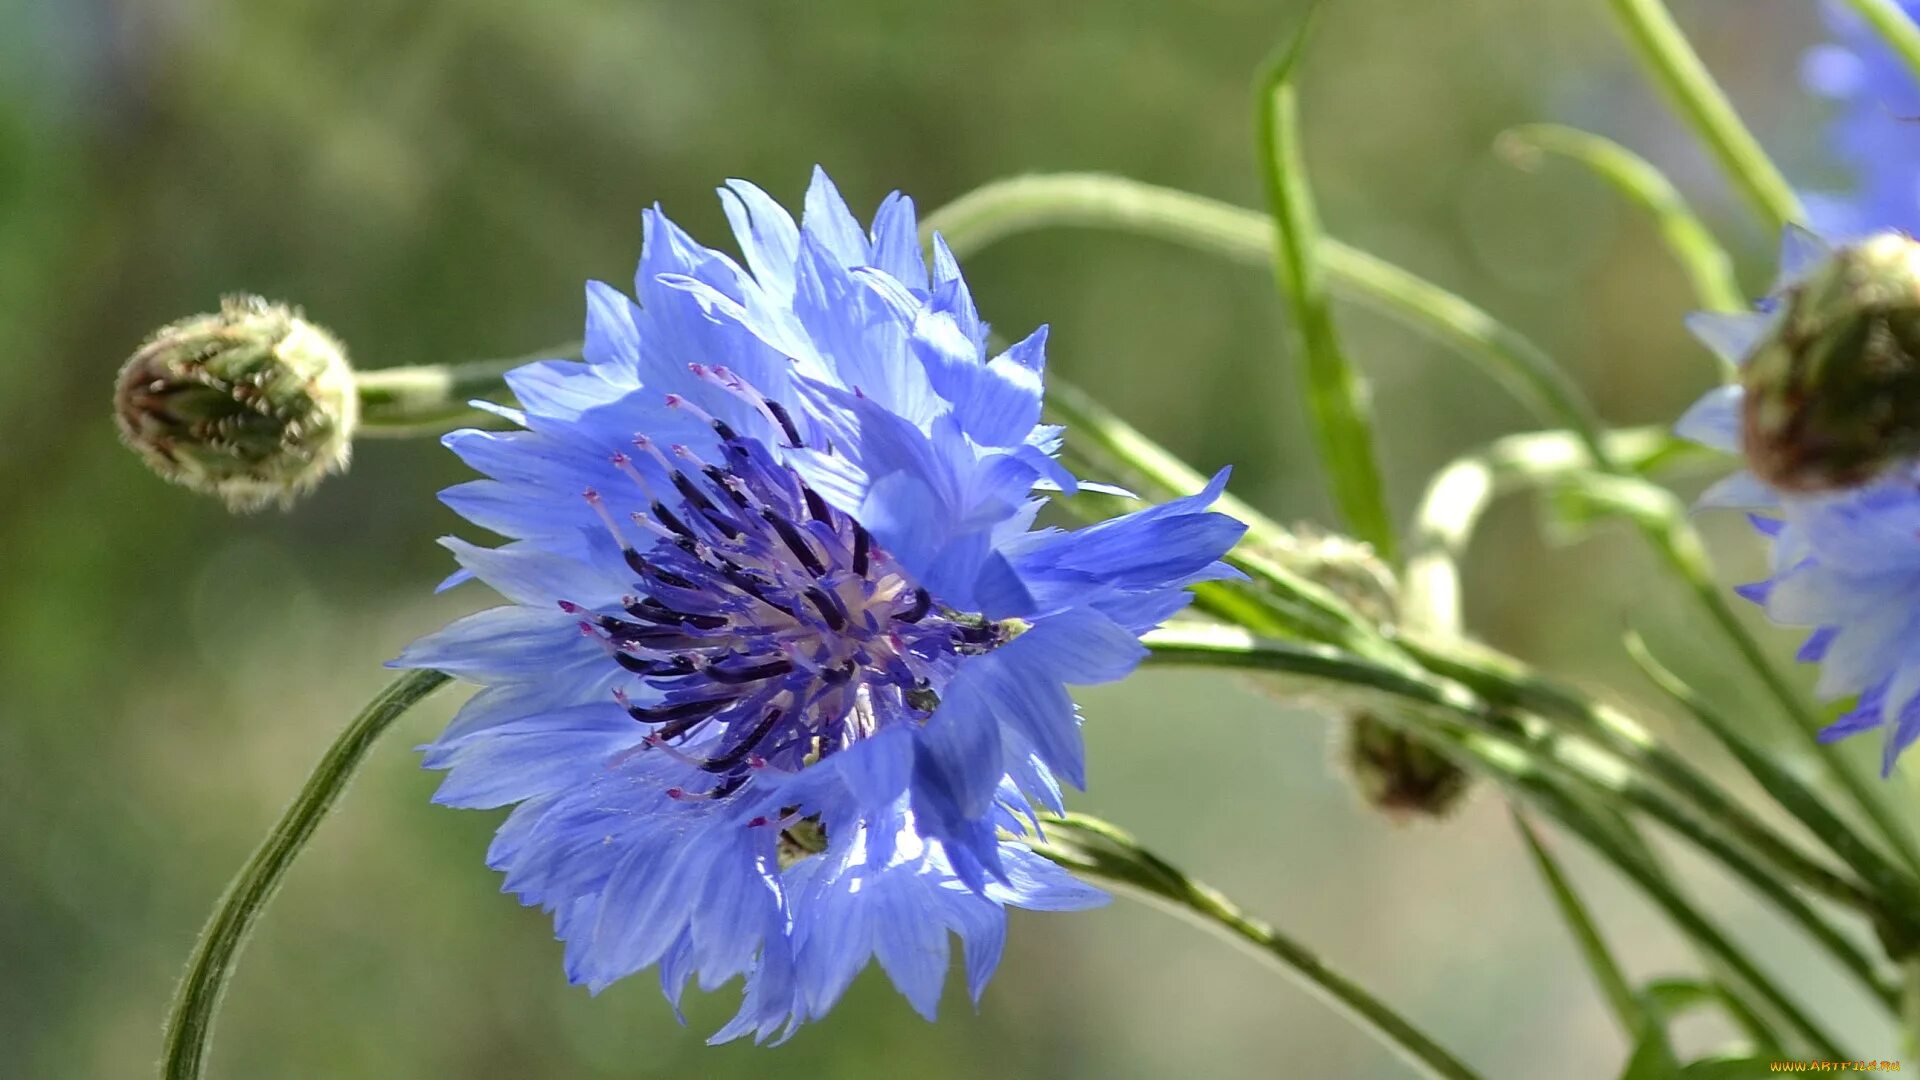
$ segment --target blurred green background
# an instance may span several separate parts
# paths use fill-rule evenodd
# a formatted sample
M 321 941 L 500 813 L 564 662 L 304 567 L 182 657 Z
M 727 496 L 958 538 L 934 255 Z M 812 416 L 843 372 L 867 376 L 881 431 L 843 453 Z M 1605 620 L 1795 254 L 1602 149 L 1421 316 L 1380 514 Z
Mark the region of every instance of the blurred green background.
M 578 334 L 583 279 L 630 282 L 643 207 L 657 200 L 699 237 L 723 241 L 715 184 L 742 175 L 795 203 L 818 160 L 864 214 L 894 186 L 932 207 L 994 177 L 1028 170 L 1107 169 L 1253 205 L 1249 74 L 1300 8 L 1284 0 L 1090 4 L 589 0 L 4 0 L 0 16 L 0 1077 L 136 1077 L 151 1069 L 168 992 L 211 901 L 348 714 L 387 678 L 379 665 L 412 637 L 486 601 L 475 591 L 429 595 L 448 563 L 432 539 L 461 525 L 432 498 L 463 469 L 429 441 L 363 443 L 353 469 L 295 510 L 241 518 L 153 478 L 116 443 L 106 407 L 113 370 L 149 329 L 243 289 L 302 304 L 368 367 L 523 353 Z M 701 1045 L 735 1006 L 732 990 L 695 1000 L 682 1030 L 644 975 L 595 998 L 566 985 L 547 919 L 501 895 L 480 857 L 498 815 L 437 809 L 410 753 L 451 710 L 451 695 L 402 724 L 296 870 L 244 961 L 219 1030 L 219 1077 L 1158 1076 L 1401 1076 L 1397 1062 L 1298 990 L 1201 932 L 1126 902 L 1083 916 L 1016 915 L 1007 960 L 977 1015 L 953 983 L 939 1024 L 923 1024 L 871 970 L 834 1014 L 777 1051 Z M 1329 5 L 1304 82 L 1310 160 L 1330 229 L 1474 298 L 1555 350 L 1616 423 L 1668 421 L 1715 377 L 1679 327 L 1687 290 L 1646 223 L 1573 167 L 1518 174 L 1490 152 L 1496 133 L 1521 121 L 1564 119 L 1623 137 L 1670 169 L 1740 253 L 1750 285 L 1765 281 L 1769 245 L 1639 80 L 1595 0 L 1355 0 Z M 1494 1077 L 1612 1077 L 1622 1046 L 1492 797 L 1440 825 L 1398 826 L 1363 810 L 1327 766 L 1325 721 L 1219 678 L 1152 672 L 1084 695 L 1095 790 L 1079 799 L 1317 947 Z M 1134 238 L 1054 232 L 1016 239 L 970 260 L 969 277 L 989 319 L 1015 333 L 1051 321 L 1052 363 L 1204 469 L 1235 461 L 1237 491 L 1282 518 L 1326 520 L 1266 277 Z M 1631 624 L 1768 740 L 1779 725 L 1628 532 L 1609 528 L 1570 547 L 1544 543 L 1530 506 L 1497 511 L 1467 568 L 1470 624 L 1484 637 L 1667 723 L 1616 647 Z M 1349 312 L 1350 346 L 1374 378 L 1390 488 L 1402 519 L 1439 463 L 1529 420 L 1457 359 L 1361 312 Z M 1794 87 L 1796 55 L 1819 31 L 1806 0 L 1675 0 L 1709 60 L 1797 181 L 1821 184 L 1816 106 Z M 1897 1056 L 1893 1034 L 1734 887 L 1703 871 L 1697 887 L 1862 1055 Z M 1637 975 L 1685 970 L 1689 954 L 1642 905 L 1568 842 L 1560 842 Z M 1754 572 L 1757 546 L 1732 522 L 1708 524 L 1729 582 Z M 1792 636 L 1761 632 L 1784 660 Z

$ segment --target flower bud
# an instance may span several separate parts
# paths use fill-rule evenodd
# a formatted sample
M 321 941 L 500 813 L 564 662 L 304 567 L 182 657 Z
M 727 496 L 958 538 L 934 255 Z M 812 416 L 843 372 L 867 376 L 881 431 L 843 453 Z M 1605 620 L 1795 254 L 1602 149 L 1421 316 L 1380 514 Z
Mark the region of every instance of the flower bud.
M 1885 233 L 1838 249 L 1778 293 L 1773 327 L 1755 348 L 1743 371 L 1742 442 L 1751 469 L 1759 478 L 1780 490 L 1806 492 L 1858 486 L 1897 461 L 1920 452 L 1920 244 L 1903 234 Z
M 1338 752 L 1340 762 L 1363 801 L 1398 821 L 1420 816 L 1437 818 L 1446 816 L 1470 789 L 1470 775 L 1424 742 L 1370 711 L 1361 708 L 1345 716 Z
M 353 375 L 340 344 L 325 331 L 304 320 L 299 311 L 255 297 L 227 297 L 219 310 L 172 323 L 151 336 L 121 369 L 115 391 L 115 415 L 124 440 L 164 479 L 222 498 L 233 511 L 255 510 L 275 501 L 286 507 L 326 476 L 346 467 L 358 411 Z
M 1471 776 L 1423 740 L 1369 708 L 1348 706 L 1339 710 L 1333 740 L 1333 757 L 1364 802 L 1396 820 L 1444 816 L 1457 806 L 1471 788 Z M 1366 619 L 1391 624 L 1398 619 L 1398 584 L 1393 574 L 1368 545 L 1344 537 L 1319 534 L 1299 528 L 1281 544 L 1269 546 L 1263 554 L 1334 593 Z

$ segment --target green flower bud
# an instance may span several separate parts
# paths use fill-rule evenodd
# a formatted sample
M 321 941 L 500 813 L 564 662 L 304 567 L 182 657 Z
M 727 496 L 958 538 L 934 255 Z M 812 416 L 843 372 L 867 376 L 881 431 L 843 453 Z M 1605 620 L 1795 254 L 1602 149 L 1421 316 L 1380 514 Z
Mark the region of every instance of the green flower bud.
M 1423 742 L 1364 708 L 1346 716 L 1338 750 L 1339 760 L 1363 801 L 1398 821 L 1419 816 L 1441 818 L 1458 806 L 1470 789 L 1471 775 Z
M 1333 758 L 1364 802 L 1397 821 L 1418 817 L 1442 818 L 1457 806 L 1471 789 L 1471 776 L 1426 742 L 1368 708 L 1345 707 L 1338 712 L 1333 738 Z M 1400 588 L 1391 569 L 1364 543 L 1299 527 L 1280 544 L 1268 546 L 1261 553 L 1333 592 L 1363 617 L 1386 625 L 1398 621 Z
M 1920 243 L 1902 234 L 1886 233 L 1838 249 L 1778 295 L 1778 317 L 1743 369 L 1743 447 L 1753 473 L 1774 487 L 1789 491 L 1816 491 L 1860 485 L 1898 460 L 1920 453 Z
M 124 440 L 164 479 L 222 498 L 233 511 L 251 511 L 276 502 L 284 506 L 347 464 L 358 410 L 353 373 L 337 340 L 290 308 L 255 297 L 227 297 L 218 312 L 181 320 L 156 332 L 122 367 L 115 390 L 115 414 Z

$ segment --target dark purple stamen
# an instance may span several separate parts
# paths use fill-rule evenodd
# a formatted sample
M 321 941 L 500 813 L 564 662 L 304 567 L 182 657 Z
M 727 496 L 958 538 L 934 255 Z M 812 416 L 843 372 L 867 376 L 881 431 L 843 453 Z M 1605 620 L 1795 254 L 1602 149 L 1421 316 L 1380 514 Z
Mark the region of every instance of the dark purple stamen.
M 740 790 L 760 768 L 797 771 L 890 725 L 924 723 L 961 659 L 993 649 L 1006 639 L 1000 624 L 946 610 L 852 517 L 836 510 L 763 444 L 715 420 L 711 425 L 721 440 L 720 466 L 703 463 L 693 450 L 674 448 L 687 467 L 666 469 L 676 501 L 648 505 L 653 546 L 641 551 L 622 546 L 622 557 L 637 579 L 613 616 L 561 604 L 590 633 L 609 643 L 620 669 L 649 688 L 650 704 L 632 704 L 621 689 L 615 696 L 633 719 L 651 726 L 646 743 L 716 777 L 711 790 L 670 789 L 675 799 L 712 799 Z M 795 446 L 800 443 L 797 425 L 785 408 L 717 368 L 725 388 L 764 409 Z M 697 405 L 678 398 L 677 405 L 703 417 Z
M 854 540 L 851 558 L 851 566 L 856 575 L 864 577 L 868 573 L 871 539 L 864 527 L 854 520 L 851 524 Z
M 688 540 L 696 539 L 692 531 L 662 504 L 656 501 L 651 504 L 649 510 L 656 519 L 667 528 Z
M 930 610 L 932 605 L 932 598 L 925 588 L 915 588 L 912 604 L 907 611 L 895 615 L 894 618 L 898 621 L 910 624 L 919 622 Z
M 778 402 L 768 398 L 766 404 L 787 437 L 791 446 L 796 448 L 804 445 L 796 427 L 786 409 Z
M 824 574 L 825 568 L 816 553 L 790 521 L 772 510 L 764 510 L 761 515 L 774 529 L 784 543 L 802 563 L 811 575 L 818 577 Z
M 819 612 L 831 630 L 838 631 L 846 627 L 846 620 L 839 607 L 825 591 L 816 586 L 809 586 L 803 591 L 806 597 Z
M 832 512 L 818 493 L 811 488 L 803 488 L 803 496 L 807 506 L 809 514 L 814 520 L 831 525 L 833 520 Z M 855 522 L 854 529 L 859 530 L 859 526 Z
M 744 684 L 763 680 L 791 672 L 795 665 L 789 660 L 779 659 L 744 668 L 728 668 L 718 664 L 709 665 L 705 670 L 706 674 L 717 682 L 725 684 Z
M 634 719 L 648 723 L 664 723 L 706 717 L 737 700 L 730 698 L 705 699 L 653 706 L 628 705 L 627 711 Z
M 782 709 L 770 709 L 767 715 L 748 735 L 729 751 L 702 764 L 702 768 L 707 771 L 719 773 L 728 771 L 743 763 L 754 750 L 772 731 L 783 715 Z

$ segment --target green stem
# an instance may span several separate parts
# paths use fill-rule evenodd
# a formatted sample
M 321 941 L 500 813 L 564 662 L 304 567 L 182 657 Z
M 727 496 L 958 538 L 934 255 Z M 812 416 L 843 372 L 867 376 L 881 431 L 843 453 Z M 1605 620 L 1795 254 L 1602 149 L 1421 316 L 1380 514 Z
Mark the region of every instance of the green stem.
M 1272 587 L 1272 600 L 1282 606 L 1290 632 L 1378 659 L 1388 659 L 1378 632 L 1333 592 L 1277 563 L 1262 552 L 1285 548 L 1292 539 L 1286 529 L 1229 492 L 1216 503 L 1216 508 L 1249 526 L 1246 541 L 1226 556 L 1228 562 Z M 1057 377 L 1050 380 L 1047 405 L 1053 419 L 1066 425 L 1072 433 L 1071 452 L 1081 458 L 1093 453 L 1117 468 L 1123 480 L 1174 497 L 1194 494 L 1205 488 L 1206 478 L 1070 384 Z
M 1920 29 L 1902 7 L 1898 0 L 1845 0 L 1883 39 L 1896 52 L 1916 81 L 1920 83 Z
M 1605 941 L 1587 907 L 1558 863 L 1544 845 L 1524 813 L 1516 806 L 1511 809 L 1511 817 L 1527 848 L 1537 869 L 1558 907 L 1610 1009 L 1629 1038 L 1639 1037 L 1647 1022 L 1646 1011 Z
M 1891 933 L 1889 948 L 1899 944 L 1908 952 L 1916 947 L 1914 919 L 1920 918 L 1920 882 L 1859 837 L 1848 824 L 1827 808 L 1825 800 L 1751 741 L 1740 730 L 1658 660 L 1637 633 L 1628 632 L 1625 645 L 1629 655 L 1653 683 L 1689 713 L 1719 741 L 1778 804 L 1791 813 L 1891 902 L 1892 913 L 1901 917 L 1900 926 L 1883 928 L 1883 934 Z
M 374 698 L 329 747 L 298 795 L 220 898 L 192 953 L 165 1028 L 161 1074 L 164 1080 L 198 1080 L 204 1073 L 216 1011 L 233 972 L 237 957 L 291 866 L 352 779 L 375 741 L 408 709 L 451 680 L 438 671 L 413 671 L 401 676 Z
M 1732 259 L 1664 174 L 1643 158 L 1610 139 L 1563 125 L 1532 123 L 1503 132 L 1496 144 L 1503 155 L 1520 168 L 1534 170 L 1547 153 L 1559 154 L 1583 164 L 1652 216 L 1665 242 L 1686 273 L 1700 302 L 1710 309 L 1729 312 L 1747 311 L 1748 301 L 1734 273 Z
M 923 222 L 923 232 L 939 232 L 960 257 L 1021 233 L 1053 226 L 1116 230 L 1161 239 L 1252 266 L 1267 266 L 1275 257 L 1274 222 L 1265 214 L 1194 194 L 1109 175 L 1087 173 L 1020 176 L 989 183 L 936 210 Z M 1551 424 L 1579 431 L 1591 446 L 1598 442 L 1599 426 L 1578 387 L 1538 346 L 1464 299 L 1402 269 L 1330 237 L 1321 236 L 1317 250 L 1329 288 L 1344 299 L 1360 303 L 1454 347 Z
M 1680 788 L 1708 814 L 1705 822 L 1642 781 L 1636 769 L 1650 767 L 1644 755 L 1596 758 L 1590 746 L 1523 730 L 1497 721 L 1488 706 L 1531 707 L 1523 683 L 1505 682 L 1495 673 L 1494 700 L 1461 693 L 1458 685 L 1407 675 L 1332 649 L 1258 639 L 1228 627 L 1168 627 L 1147 636 L 1154 663 L 1227 668 L 1326 680 L 1399 698 L 1404 704 L 1440 709 L 1465 725 L 1474 740 L 1498 744 L 1490 751 L 1509 767 L 1517 760 L 1530 774 L 1542 771 L 1557 783 L 1570 783 L 1643 811 L 1718 861 L 1796 923 L 1877 1000 L 1891 1008 L 1894 994 L 1855 945 L 1781 882 L 1786 876 L 1883 919 L 1877 900 L 1804 857 L 1698 777 L 1681 778 Z M 1727 842 L 1709 822 L 1719 822 L 1749 847 Z M 1455 737 L 1444 729 L 1423 733 L 1444 738 Z M 1767 861 L 1763 864 L 1748 854 L 1749 848 Z
M 579 355 L 580 343 L 572 342 L 527 356 L 435 365 L 424 365 L 356 371 L 355 382 L 360 401 L 359 434 L 373 436 L 406 437 L 437 434 L 464 423 L 493 421 L 494 415 L 471 407 L 470 402 L 478 398 L 500 399 L 505 389 L 503 375 L 533 360 Z
M 1902 1040 L 1906 1057 L 1920 1057 L 1920 956 L 1907 958 L 1902 965 L 1903 989 L 1902 1008 L 1903 1036 Z
M 1743 122 L 1660 0 L 1609 0 L 1609 5 L 1634 52 L 1679 115 L 1705 145 L 1754 210 L 1775 232 L 1805 217 L 1798 198 Z
M 1080 875 L 1151 902 L 1219 935 L 1298 980 L 1310 992 L 1379 1039 L 1421 1075 L 1442 1080 L 1476 1080 L 1478 1074 L 1393 1009 L 1351 979 L 1328 967 L 1313 951 L 1259 919 L 1249 916 L 1216 890 L 1190 877 L 1141 846 L 1132 836 L 1101 820 L 1078 814 L 1044 820 L 1046 840 L 1032 840 L 1032 849 Z
M 1834 901 L 1875 917 L 1884 915 L 1879 900 L 1853 880 L 1842 876 L 1793 846 L 1691 765 L 1658 743 L 1628 717 L 1493 654 L 1411 641 L 1404 643 L 1427 669 L 1462 684 L 1492 703 L 1535 713 L 1556 723 L 1569 733 L 1599 746 L 1688 799 L 1710 819 L 1804 885 Z M 1754 882 L 1763 887 L 1774 879 L 1761 873 Z
M 1332 486 L 1334 499 L 1354 536 L 1372 545 L 1389 564 L 1394 561 L 1395 534 L 1376 458 L 1370 413 L 1362 380 L 1341 346 L 1325 281 L 1325 266 L 1318 256 L 1321 232 L 1300 141 L 1297 93 L 1292 78 L 1308 37 L 1306 25 L 1276 51 L 1258 82 L 1256 143 L 1268 204 L 1271 211 L 1273 264 L 1277 285 L 1292 314 L 1289 326 L 1304 374 L 1307 410 L 1318 451 Z
M 1535 801 L 1583 838 L 1589 846 L 1622 870 L 1712 962 L 1730 972 L 1741 986 L 1749 990 L 1792 1027 L 1799 1031 L 1822 1057 L 1829 1060 L 1847 1059 L 1835 1040 L 1801 1008 L 1667 878 L 1665 874 L 1636 845 L 1581 804 L 1549 786 L 1538 784 L 1537 779 L 1524 781 Z
M 1585 444 L 1569 432 L 1553 431 L 1520 434 L 1499 439 L 1483 451 L 1456 459 L 1433 476 L 1416 512 L 1404 575 L 1403 605 L 1410 626 L 1435 637 L 1460 637 L 1463 631 L 1459 561 L 1464 556 L 1482 516 L 1497 498 L 1524 487 L 1538 486 L 1591 467 L 1594 459 Z M 1685 447 L 1659 428 L 1640 428 L 1607 432 L 1602 443 L 1612 459 L 1637 472 Z
M 1630 517 L 1692 593 L 1790 719 L 1789 728 L 1802 745 L 1859 808 L 1909 867 L 1920 873 L 1920 847 L 1875 790 L 1854 770 L 1849 768 L 1837 745 L 1819 740 L 1821 722 L 1790 682 L 1782 675 L 1740 621 L 1716 580 L 1702 540 L 1690 523 L 1685 506 L 1670 491 L 1629 477 L 1602 477 L 1583 484 L 1584 494 L 1603 501 Z

